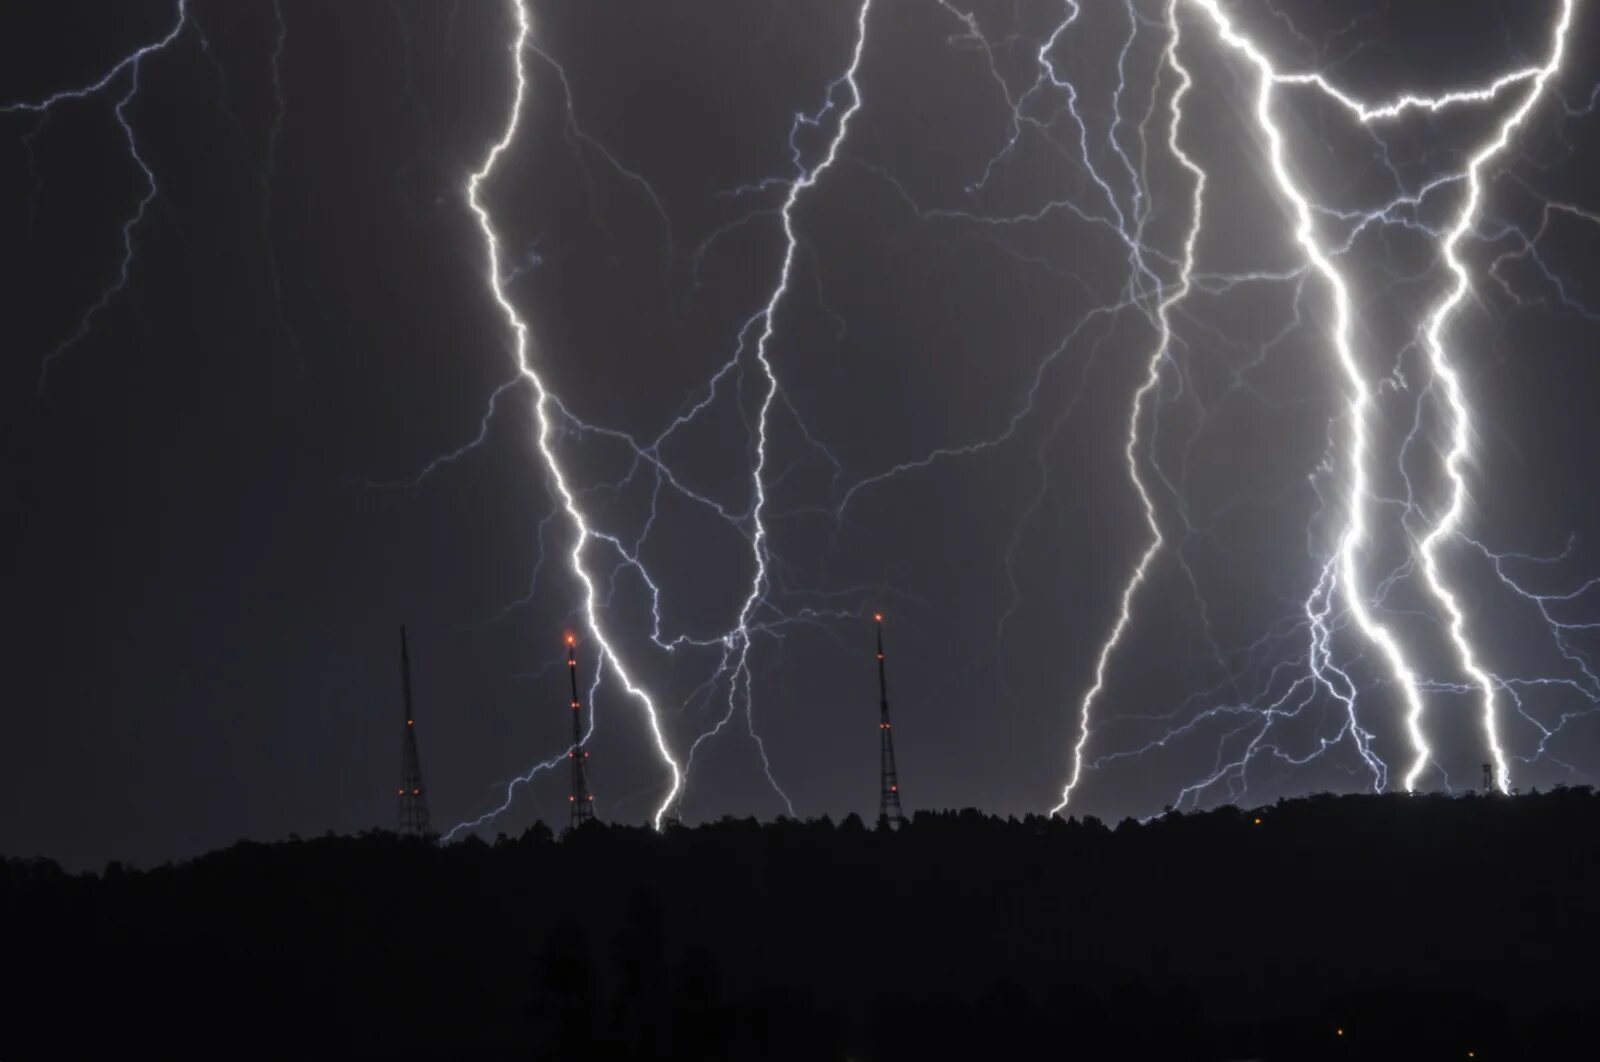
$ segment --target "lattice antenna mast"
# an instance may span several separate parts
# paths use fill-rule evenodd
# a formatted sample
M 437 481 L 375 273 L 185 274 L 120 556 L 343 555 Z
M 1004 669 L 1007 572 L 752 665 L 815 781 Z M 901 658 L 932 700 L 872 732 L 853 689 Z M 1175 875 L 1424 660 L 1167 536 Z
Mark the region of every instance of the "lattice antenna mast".
M 405 722 L 401 787 L 398 792 L 400 800 L 399 827 L 401 834 L 426 838 L 432 836 L 431 825 L 416 738 L 409 654 L 405 627 L 401 627 L 401 659 L 403 702 Z
M 593 797 L 589 790 L 587 781 L 586 762 L 589 754 L 583 747 L 583 737 L 582 716 L 575 655 L 575 636 L 568 634 L 566 638 L 571 692 L 573 740 L 569 755 L 572 765 L 570 802 L 571 806 L 570 829 L 575 829 L 594 819 Z
M 880 810 L 878 820 L 880 827 L 901 827 L 904 823 L 901 806 L 886 684 L 885 657 L 883 642 L 883 614 L 875 613 L 874 620 L 876 625 L 878 673 L 880 690 Z

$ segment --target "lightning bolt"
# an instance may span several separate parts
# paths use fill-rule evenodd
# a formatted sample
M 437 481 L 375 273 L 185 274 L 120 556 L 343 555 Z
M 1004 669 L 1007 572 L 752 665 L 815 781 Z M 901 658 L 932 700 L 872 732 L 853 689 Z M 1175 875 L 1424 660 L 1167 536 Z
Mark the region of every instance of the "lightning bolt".
M 794 176 L 767 178 L 746 191 L 784 188 L 781 207 L 754 211 L 713 234 L 700 248 L 753 217 L 770 214 L 781 220 L 786 245 L 774 286 L 761 306 L 739 327 L 734 351 L 653 439 L 581 420 L 554 394 L 547 395 L 552 429 L 618 442 L 632 451 L 634 462 L 621 479 L 570 490 L 575 507 L 594 494 L 616 497 L 644 470 L 654 474 L 647 520 L 636 534 L 624 535 L 605 530 L 586 517 L 587 536 L 611 548 L 618 560 L 609 573 L 593 571 L 591 608 L 607 609 L 621 571 L 637 574 L 651 599 L 651 643 L 669 653 L 685 649 L 716 649 L 720 655 L 714 671 L 680 705 L 685 712 L 726 683 L 726 711 L 691 743 L 681 773 L 678 802 L 686 791 L 696 752 L 741 713 L 768 782 L 792 816 L 795 806 L 775 777 L 765 743 L 754 724 L 752 652 L 756 635 L 767 635 L 781 641 L 785 628 L 807 625 L 829 634 L 824 621 L 860 616 L 862 609 L 809 604 L 779 608 L 772 595 L 832 599 L 854 595 L 883 597 L 886 587 L 854 587 L 828 592 L 800 589 L 777 581 L 766 521 L 767 490 L 787 473 L 772 476 L 768 462 L 768 433 L 776 405 L 788 410 L 805 442 L 837 468 L 837 461 L 809 430 L 782 390 L 770 353 L 781 305 L 790 289 L 801 241 L 794 216 L 805 192 L 832 166 L 861 100 L 855 77 L 863 58 L 870 3 L 857 12 L 855 45 L 846 73 L 828 85 L 820 111 L 796 115 L 788 136 Z M 708 509 L 749 543 L 753 560 L 750 588 L 728 628 L 714 634 L 667 632 L 662 618 L 663 586 L 646 566 L 642 552 L 658 517 L 657 503 L 664 488 Z M 754 417 L 740 413 L 753 445 L 749 507 L 726 504 L 692 487 L 663 456 L 667 441 L 737 389 L 748 361 L 759 367 L 765 387 Z M 668 242 L 673 228 L 663 202 L 641 173 L 624 167 L 616 153 L 581 128 L 567 71 L 553 56 L 530 41 L 526 50 L 555 73 L 564 106 L 563 137 L 583 164 L 579 148 L 598 154 L 621 176 L 642 189 L 660 219 Z M 427 462 L 414 476 L 368 484 L 372 486 L 412 488 L 485 445 L 505 392 L 526 382 L 520 373 L 491 395 L 475 436 L 462 445 Z M 798 137 L 803 129 L 821 129 L 831 114 L 837 122 L 822 158 L 808 167 Z M 514 788 L 561 761 L 554 758 L 513 779 L 501 807 L 460 827 L 480 826 L 507 808 Z M 501 269 L 500 296 L 521 271 Z M 534 566 L 535 580 L 544 564 L 541 524 L 541 552 Z M 527 600 L 526 596 L 502 608 L 501 617 Z
M 1239 31 L 1215 0 L 1189 0 L 1210 17 L 1221 40 L 1256 68 L 1258 75 L 1255 115 L 1258 127 L 1267 142 L 1270 167 L 1281 196 L 1289 203 L 1296 222 L 1294 235 L 1314 269 L 1330 289 L 1334 303 L 1332 347 L 1352 392 L 1347 407 L 1349 430 L 1346 453 L 1352 470 L 1347 497 L 1347 521 L 1337 553 L 1337 579 L 1350 613 L 1363 635 L 1379 649 L 1408 708 L 1408 731 L 1417 756 L 1431 755 L 1420 727 L 1421 699 L 1415 673 L 1393 633 L 1373 615 L 1364 592 L 1360 553 L 1367 538 L 1369 416 L 1373 400 L 1372 389 L 1355 354 L 1351 337 L 1351 297 L 1348 283 L 1318 238 L 1311 203 L 1290 173 L 1285 157 L 1285 139 L 1273 116 L 1278 86 L 1285 82 L 1261 50 Z M 1319 617 L 1315 625 L 1326 653 L 1326 607 L 1317 614 L 1308 603 L 1308 612 Z
M 468 205 L 478 222 L 487 253 L 489 291 L 513 333 L 516 368 L 533 390 L 537 445 L 548 477 L 576 534 L 568 559 L 573 575 L 582 586 L 584 618 L 600 649 L 601 667 L 609 667 L 628 694 L 643 708 L 656 749 L 670 776 L 670 787 L 653 815 L 657 829 L 678 795 L 683 775 L 667 744 L 656 707 L 648 692 L 634 682 L 601 623 L 595 580 L 584 562 L 585 549 L 594 536 L 552 445 L 552 398 L 532 361 L 529 327 L 505 293 L 500 240 L 490 214 L 480 199 L 480 190 L 516 137 L 527 87 L 524 57 L 528 50 L 532 24 L 524 0 L 508 0 L 518 29 L 512 47 L 517 88 L 504 133 L 490 150 L 481 167 L 470 175 L 466 187 Z
M 507 252 L 482 196 L 518 136 L 531 68 L 560 82 L 563 137 L 590 186 L 595 225 L 602 225 L 590 162 L 597 158 L 645 197 L 661 222 L 664 276 L 676 263 L 673 220 L 648 178 L 581 126 L 568 70 L 534 39 L 528 0 L 510 0 L 516 91 L 504 130 L 463 189 L 488 255 L 488 289 L 514 339 L 515 375 L 492 392 L 474 438 L 405 479 L 373 486 L 414 487 L 487 443 L 507 391 L 530 394 L 536 446 L 555 506 L 539 527 L 528 597 L 544 570 L 547 526 L 566 518 L 575 535 L 566 559 L 599 657 L 590 688 L 589 732 L 602 679 L 619 682 L 643 713 L 670 782 L 653 814 L 657 827 L 684 802 L 697 751 L 742 714 L 769 784 L 794 814 L 755 725 L 756 638 L 781 647 L 787 629 L 862 615 L 839 599 L 886 589 L 796 590 L 769 527 L 787 516 L 772 500 L 787 475 L 772 429 L 784 413 L 835 474 L 824 504 L 792 510 L 832 515 L 836 539 L 851 505 L 868 490 L 947 460 L 989 454 L 1033 428 L 1049 374 L 1082 340 L 1087 352 L 1076 381 L 1041 420 L 1032 457 L 1040 478 L 1011 535 L 1002 570 L 1011 595 L 995 629 L 997 650 L 1021 593 L 1014 563 L 1020 542 L 1050 490 L 1046 453 L 1075 409 L 1090 368 L 1130 311 L 1145 334 L 1120 451 L 1142 519 L 1141 550 L 1113 602 L 1087 690 L 1076 700 L 1070 770 L 1054 813 L 1065 812 L 1086 772 L 1221 727 L 1215 760 L 1176 795 L 1180 806 L 1219 785 L 1242 797 L 1246 769 L 1258 755 L 1300 766 L 1350 742 L 1373 789 L 1417 789 L 1436 762 L 1427 731 L 1432 698 L 1471 698 L 1499 791 L 1511 790 L 1512 763 L 1555 758 L 1550 745 L 1570 722 L 1600 707 L 1600 680 L 1589 656 L 1570 640 L 1600 628 L 1565 614 L 1600 587 L 1594 579 L 1563 592 L 1534 591 L 1518 566 L 1557 560 L 1496 550 L 1469 535 L 1469 493 L 1479 423 L 1451 342 L 1474 281 L 1464 249 L 1474 238 L 1497 253 L 1485 272 L 1519 306 L 1528 305 L 1501 268 L 1523 261 L 1550 285 L 1549 299 L 1593 322 L 1600 319 L 1543 259 L 1540 245 L 1552 223 L 1600 223 L 1592 208 L 1544 197 L 1515 177 L 1543 209 L 1536 228 L 1484 217 L 1492 177 L 1543 100 L 1555 94 L 1569 119 L 1595 112 L 1600 88 L 1569 102 L 1555 84 L 1566 60 L 1578 0 L 1553 0 L 1546 53 L 1481 83 L 1369 100 L 1350 92 L 1323 70 L 1277 64 L 1227 0 L 1126 0 L 1121 10 L 1063 0 L 1043 34 L 985 38 L 978 15 L 941 0 L 934 17 L 956 19 L 955 45 L 972 47 L 1004 110 L 1000 146 L 975 162 L 957 206 L 924 206 L 886 167 L 840 154 L 863 103 L 859 82 L 873 0 L 860 0 L 848 65 L 812 112 L 795 114 L 787 136 L 791 169 L 722 195 L 764 197 L 762 206 L 716 228 L 691 257 L 693 287 L 710 244 L 755 219 L 777 218 L 784 248 L 766 299 L 739 325 L 731 356 L 687 396 L 654 438 L 584 421 L 543 383 L 544 354 L 508 292 L 520 275 L 546 261 L 544 247 Z M 1044 253 L 1005 244 L 1004 233 L 1058 219 L 1114 240 L 1128 273 L 1046 344 L 999 431 L 932 449 L 856 479 L 809 429 L 783 386 L 773 350 L 804 250 L 799 210 L 825 175 L 844 164 L 869 172 L 893 189 L 920 224 L 968 226 L 1010 258 L 1095 290 Z M 1308 574 L 1282 597 L 1284 612 L 1250 645 L 1221 649 L 1190 553 L 1210 530 L 1189 508 L 1189 461 L 1210 415 L 1190 376 L 1207 345 L 1249 348 L 1198 318 L 1197 304 L 1249 283 L 1293 287 L 1292 318 L 1242 365 L 1230 363 L 1226 397 L 1251 386 L 1244 377 L 1305 323 L 1300 304 L 1307 288 L 1326 288 L 1334 313 L 1324 345 L 1347 388 L 1320 464 L 1305 478 L 1317 506 L 1307 533 Z M 1253 74 L 1252 121 L 1302 263 L 1274 273 L 1212 274 L 1199 270 L 1209 178 L 1191 132 L 1190 17 Z M 1186 575 L 1220 680 L 1169 711 L 1121 718 L 1159 724 L 1159 737 L 1090 758 L 1114 666 L 1135 621 L 1135 607 L 1171 561 Z M 119 267 L 69 333 L 43 355 L 38 379 L 87 335 L 129 284 L 139 231 L 161 191 L 130 117 L 149 60 L 192 31 L 220 78 L 223 72 L 186 0 L 176 0 L 174 25 L 82 86 L 0 106 L 0 115 L 32 116 L 37 123 L 21 138 L 36 194 L 41 188 L 32 142 L 53 114 L 75 102 L 106 98 L 143 185 L 121 229 Z M 750 583 L 736 614 L 699 629 L 672 630 L 662 611 L 664 585 L 645 565 L 660 496 L 669 491 L 712 513 L 750 546 Z M 1417 315 L 1417 342 L 1383 368 L 1357 339 L 1358 279 L 1345 262 L 1362 236 L 1394 226 L 1425 240 L 1450 278 Z M 604 624 L 620 582 L 638 575 L 651 598 L 650 644 L 664 652 L 708 651 L 716 666 L 680 705 L 719 716 L 690 745 L 680 766 L 665 736 L 657 700 L 632 677 Z M 1386 204 L 1350 208 L 1318 201 L 1282 120 L 1296 94 L 1315 95 L 1372 137 L 1379 163 L 1400 189 Z M 1535 676 L 1496 671 L 1445 568 L 1454 546 L 1496 586 L 1537 613 L 1570 671 Z M 730 397 L 747 433 L 750 486 L 732 501 L 704 488 L 664 450 L 675 434 Z M 1383 131 L 1460 108 L 1490 111 L 1494 121 L 1445 173 L 1407 183 Z M 281 69 L 288 32 L 280 0 L 273 0 L 272 122 L 258 176 L 272 303 L 292 347 L 274 246 L 272 186 L 287 105 Z M 1034 140 L 1066 162 L 1083 200 L 1053 190 L 1032 206 L 1000 213 L 987 197 Z M 1157 247 L 1147 234 L 1157 213 L 1148 168 L 1164 101 L 1165 149 L 1192 186 L 1180 252 Z M 1071 78 L 1066 53 L 1107 13 L 1118 24 L 1110 113 Z M 1427 366 L 1395 467 L 1406 484 L 1390 498 L 1381 486 L 1379 403 L 1385 394 L 1411 391 L 1410 356 Z M 1358 701 L 1377 689 L 1397 697 L 1410 755 L 1406 770 L 1391 773 L 1358 713 Z M 620 444 L 634 459 L 622 479 L 594 484 L 571 479 L 560 458 L 563 436 Z M 1440 626 L 1458 682 L 1424 674 L 1396 599 L 1415 581 L 1428 601 L 1413 617 Z M 1419 502 L 1408 463 L 1426 440 L 1424 412 L 1436 409 L 1449 437 L 1438 456 L 1440 504 Z M 1324 703 L 1339 721 L 1302 751 L 1274 741 L 1273 729 Z M 650 513 L 636 533 L 613 531 L 595 500 L 648 489 Z M 1387 571 L 1373 562 L 1383 513 L 1399 512 L 1408 555 Z M 507 781 L 501 805 L 445 835 L 482 826 L 508 809 L 519 787 L 566 760 L 568 749 Z M 1180 401 L 1197 411 L 1176 463 L 1164 461 L 1161 440 Z M 1580 696 L 1585 708 L 1548 717 L 1523 702 L 1530 690 Z M 1335 653 L 1335 642 L 1355 633 L 1376 654 L 1378 678 Z M 1142 121 L 1133 109 L 1129 69 L 1153 71 Z M 1501 733 L 1521 720 L 1538 733 L 1531 757 Z M 1454 197 L 1444 222 L 1428 220 L 1436 192 Z M 1149 27 L 1165 31 L 1164 44 L 1135 48 Z M 1007 81 L 1015 47 L 1024 67 L 1022 83 Z M 751 368 L 760 399 L 753 409 L 743 389 Z M 224 82 L 218 104 L 237 130 Z M 1286 15 L 1271 13 L 1307 45 Z M 1327 519 L 1332 549 L 1317 539 Z
M 1458 256 L 1458 245 L 1475 225 L 1483 197 L 1482 169 L 1505 149 L 1513 135 L 1543 95 L 1548 81 L 1561 69 L 1575 0 L 1562 0 L 1548 60 L 1532 76 L 1532 86 L 1515 109 L 1502 120 L 1494 136 L 1471 156 L 1466 169 L 1468 193 L 1443 241 L 1441 254 L 1455 281 L 1448 293 L 1430 312 L 1425 332 L 1425 346 L 1434 376 L 1443 387 L 1452 422 L 1449 448 L 1445 458 L 1445 471 L 1451 485 L 1448 505 L 1419 543 L 1418 551 L 1426 586 L 1449 617 L 1449 633 L 1462 668 L 1483 693 L 1482 727 L 1495 767 L 1495 782 L 1502 793 L 1510 790 L 1510 774 L 1498 732 L 1494 682 L 1481 665 L 1465 631 L 1466 620 L 1461 607 L 1439 571 L 1437 554 L 1440 544 L 1457 531 L 1465 510 L 1466 485 L 1461 466 L 1470 455 L 1473 432 L 1471 411 L 1464 397 L 1459 376 L 1444 346 L 1445 330 L 1471 287 L 1469 272 Z M 1413 789 L 1428 760 L 1419 754 L 1405 780 L 1406 789 Z M 1410 725 L 1420 728 L 1422 705 L 1415 703 Z
M 1132 602 L 1165 542 L 1153 499 L 1139 471 L 1140 426 L 1145 414 L 1146 402 L 1160 383 L 1162 367 L 1170 354 L 1173 339 L 1172 312 L 1191 291 L 1197 243 L 1202 227 L 1206 174 L 1183 149 L 1178 140 L 1183 117 L 1182 100 L 1193 85 L 1190 75 L 1177 56 L 1182 33 L 1175 15 L 1177 0 L 1169 0 L 1168 15 L 1171 31 L 1164 61 L 1177 75 L 1180 83 L 1171 96 L 1168 148 L 1194 179 L 1190 223 L 1185 239 L 1179 281 L 1157 306 L 1159 339 L 1148 361 L 1144 381 L 1134 394 L 1124 455 L 1151 537 L 1122 592 L 1118 616 L 1096 659 L 1093 683 L 1079 706 L 1079 733 L 1072 752 L 1072 769 L 1059 803 L 1052 809 L 1052 816 L 1065 809 L 1083 772 L 1083 753 L 1090 737 L 1092 706 L 1105 688 L 1107 665 L 1132 620 Z
M 45 120 L 55 107 L 67 102 L 85 100 L 100 93 L 126 73 L 128 85 L 112 110 L 124 136 L 130 157 L 143 175 L 145 189 L 133 211 L 121 226 L 122 255 L 116 277 L 83 313 L 75 329 L 44 354 L 41 362 L 38 389 L 43 390 L 50 367 L 59 357 L 87 336 L 94 321 L 125 288 L 128 282 L 134 255 L 134 235 L 158 193 L 155 175 L 141 153 L 137 137 L 126 112 L 139 92 L 141 71 L 144 60 L 164 50 L 179 38 L 188 23 L 187 0 L 177 0 L 175 23 L 166 35 L 125 55 L 97 80 L 85 86 L 58 91 L 40 100 L 0 105 L 0 114 L 33 114 Z
M 752 475 L 755 497 L 750 516 L 753 529 L 751 544 L 755 567 L 750 589 L 728 638 L 736 648 L 731 674 L 727 715 L 694 743 L 694 748 L 721 730 L 732 714 L 740 681 L 745 685 L 744 704 L 749 733 L 756 742 L 768 780 L 794 814 L 793 804 L 775 780 L 765 749 L 750 720 L 753 678 L 749 665 L 752 613 L 766 593 L 768 574 L 767 530 L 763 517 L 767 499 L 765 476 L 768 454 L 767 421 L 780 384 L 769 355 L 769 345 L 776 331 L 776 312 L 787 293 L 799 240 L 793 216 L 801 197 L 834 165 L 852 119 L 861 107 L 862 97 L 856 79 L 865 49 L 871 0 L 863 0 L 857 15 L 857 34 L 849 66 L 841 78 L 831 84 L 822 111 L 812 116 L 798 115 L 790 139 L 801 124 L 816 125 L 834 105 L 833 92 L 842 84 L 849 85 L 850 101 L 841 113 L 823 159 L 809 170 L 804 170 L 790 184 L 779 213 L 786 243 L 778 278 L 764 307 L 745 326 L 746 332 L 759 319 L 761 326 L 754 353 L 766 381 L 757 419 L 756 458 Z
M 1184 0 L 1208 18 L 1221 42 L 1257 71 L 1254 114 L 1275 184 L 1294 217 L 1294 236 L 1312 270 L 1329 289 L 1335 307 L 1330 346 L 1350 388 L 1344 457 L 1350 469 L 1345 499 L 1346 519 L 1336 552 L 1325 565 L 1304 606 L 1309 682 L 1299 679 L 1264 707 L 1213 708 L 1143 748 L 1097 761 L 1145 752 L 1221 714 L 1236 712 L 1262 720 L 1244 752 L 1227 763 L 1220 750 L 1216 771 L 1180 793 L 1179 801 L 1239 770 L 1259 751 L 1275 719 L 1296 714 L 1319 685 L 1343 705 L 1348 722 L 1334 741 L 1350 735 L 1380 790 L 1388 774 L 1355 714 L 1356 684 L 1332 659 L 1333 595 L 1338 590 L 1359 632 L 1378 650 L 1403 701 L 1413 760 L 1402 782 L 1410 792 L 1433 757 L 1424 730 L 1424 689 L 1449 688 L 1420 680 L 1394 632 L 1374 616 L 1373 607 L 1409 568 L 1398 569 L 1368 594 L 1360 556 L 1370 535 L 1366 511 L 1372 500 L 1370 423 L 1375 390 L 1353 348 L 1351 286 L 1335 261 L 1369 224 L 1399 222 L 1400 207 L 1416 208 L 1429 193 L 1448 184 L 1463 183 L 1467 191 L 1450 227 L 1441 234 L 1417 222 L 1409 225 L 1437 239 L 1440 257 L 1453 275 L 1453 286 L 1427 313 L 1423 335 L 1429 366 L 1450 413 L 1451 441 L 1443 462 L 1450 489 L 1448 504 L 1414 547 L 1425 587 L 1447 618 L 1447 630 L 1459 664 L 1482 696 L 1482 730 L 1494 761 L 1496 787 L 1509 791 L 1509 769 L 1498 735 L 1495 694 L 1505 683 L 1485 670 L 1466 632 L 1466 618 L 1437 564 L 1440 545 L 1458 536 L 1467 494 L 1463 469 L 1473 436 L 1471 412 L 1443 339 L 1451 319 L 1470 290 L 1470 276 L 1458 253 L 1460 242 L 1475 230 L 1483 198 L 1483 172 L 1505 149 L 1561 67 L 1575 0 L 1561 0 L 1547 61 L 1504 74 L 1484 86 L 1459 89 L 1432 96 L 1409 93 L 1381 103 L 1364 102 L 1339 89 L 1320 73 L 1282 73 L 1216 0 Z M 1462 172 L 1431 180 L 1420 191 L 1369 213 L 1334 211 L 1314 205 L 1290 170 L 1284 135 L 1275 117 L 1280 87 L 1311 87 L 1343 107 L 1363 126 L 1393 121 L 1412 111 L 1433 114 L 1459 105 L 1484 105 L 1525 84 L 1529 88 L 1485 144 L 1477 146 Z M 1153 384 L 1149 378 L 1136 397 L 1126 456 L 1153 538 L 1123 592 L 1119 611 L 1096 664 L 1094 682 L 1078 706 L 1080 726 L 1069 780 L 1055 812 L 1063 811 L 1081 777 L 1093 703 L 1104 688 L 1106 663 L 1131 621 L 1131 601 L 1164 541 L 1136 459 L 1139 415 Z M 1318 235 L 1315 219 L 1320 212 L 1356 223 L 1344 245 L 1330 248 Z M 1179 32 L 1177 2 L 1166 11 L 1174 49 Z M 1161 350 L 1171 345 L 1171 329 L 1163 315 Z M 1179 116 L 1175 114 L 1171 139 L 1175 154 Z M 1273 749 L 1274 754 L 1295 763 L 1306 762 Z M 1332 743 L 1322 739 L 1317 755 Z
M 596 669 L 588 690 L 587 699 L 590 709 L 585 732 L 576 746 L 567 746 L 557 755 L 545 761 L 537 763 L 522 773 L 513 777 L 504 783 L 503 798 L 500 804 L 474 819 L 462 821 L 440 836 L 441 842 L 448 843 L 460 834 L 484 826 L 509 810 L 514 800 L 517 789 L 528 784 L 539 774 L 568 762 L 570 757 L 579 753 L 593 735 L 595 726 L 594 713 L 595 696 L 600 686 L 603 667 Z

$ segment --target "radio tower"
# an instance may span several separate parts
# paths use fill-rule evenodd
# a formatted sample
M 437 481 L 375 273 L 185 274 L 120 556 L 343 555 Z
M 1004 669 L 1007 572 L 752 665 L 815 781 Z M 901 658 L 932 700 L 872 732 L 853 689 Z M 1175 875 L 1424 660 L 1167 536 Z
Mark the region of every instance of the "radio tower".
M 400 797 L 399 826 L 402 835 L 427 838 L 432 834 L 416 739 L 409 657 L 405 627 L 401 627 L 401 655 L 403 695 L 406 727 L 403 742 L 402 785 L 398 792 Z
M 878 821 L 880 828 L 899 827 L 904 824 L 898 789 L 898 779 L 893 746 L 889 707 L 887 696 L 882 628 L 883 614 L 877 613 L 873 615 L 876 625 L 878 673 L 880 689 L 880 724 L 881 748 L 880 811 Z
M 594 819 L 593 797 L 588 788 L 586 773 L 586 761 L 589 753 L 583 748 L 583 734 L 575 655 L 575 636 L 569 633 L 566 637 L 572 703 L 573 741 L 569 756 L 572 762 L 571 807 L 570 829 L 574 830 Z

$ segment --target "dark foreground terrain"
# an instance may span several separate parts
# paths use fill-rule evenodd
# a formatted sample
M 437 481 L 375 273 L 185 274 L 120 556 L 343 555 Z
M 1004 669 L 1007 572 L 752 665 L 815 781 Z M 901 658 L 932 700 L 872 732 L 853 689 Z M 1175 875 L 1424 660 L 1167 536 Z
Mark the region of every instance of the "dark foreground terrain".
M 440 1057 L 767 1059 L 1444 1058 L 1596 1057 L 1600 967 L 1600 799 L 1584 788 L 1518 797 L 1323 797 L 1119 825 L 921 813 L 898 834 L 844 824 L 736 821 L 665 832 L 595 825 L 560 843 L 542 826 L 517 839 L 434 847 L 384 834 L 234 847 L 182 865 L 72 877 L 41 861 L 0 862 L 0 1059 L 86 1057 L 105 1048 L 141 1056 Z

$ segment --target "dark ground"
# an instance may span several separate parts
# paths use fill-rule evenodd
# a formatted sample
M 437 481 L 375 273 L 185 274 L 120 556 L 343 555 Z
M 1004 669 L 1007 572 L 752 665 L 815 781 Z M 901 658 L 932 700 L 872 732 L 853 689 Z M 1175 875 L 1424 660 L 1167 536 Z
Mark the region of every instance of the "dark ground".
M 898 834 L 845 823 L 727 821 L 694 829 L 593 826 L 560 844 L 541 826 L 519 838 L 435 848 L 384 833 L 235 846 L 190 862 L 139 872 L 113 865 L 100 875 L 69 876 L 45 861 L 0 862 L 0 1059 L 71 1058 L 111 1048 L 159 1055 L 761 1059 L 1090 1058 L 1543 1058 L 1592 1052 L 1600 985 L 1600 799 L 1584 788 L 1515 797 L 1321 797 L 1116 826 L 922 812 Z

